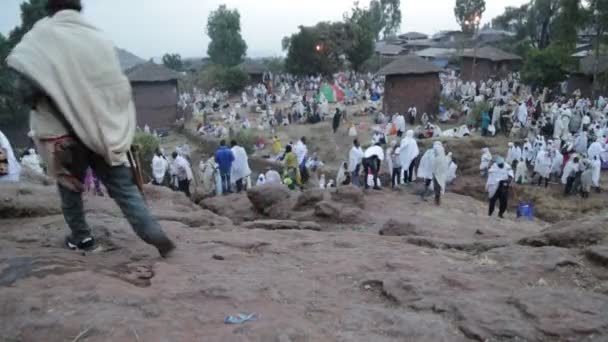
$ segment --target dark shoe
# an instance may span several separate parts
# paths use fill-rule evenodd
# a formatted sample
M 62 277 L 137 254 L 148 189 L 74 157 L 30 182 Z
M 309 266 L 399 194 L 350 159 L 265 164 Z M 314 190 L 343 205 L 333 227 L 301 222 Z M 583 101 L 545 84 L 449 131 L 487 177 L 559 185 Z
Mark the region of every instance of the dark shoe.
M 166 241 L 163 242 L 157 245 L 156 246 L 162 258 L 166 258 L 170 257 L 171 254 L 176 248 L 175 244 L 169 239 L 167 237 Z
M 65 243 L 66 247 L 72 250 L 76 250 L 91 251 L 95 249 L 96 249 L 97 245 L 95 239 L 91 236 L 85 238 L 79 241 L 74 239 L 70 236 L 66 236 Z
M 376 186 L 373 187 L 374 190 L 378 190 L 378 191 L 382 190 L 380 187 Z

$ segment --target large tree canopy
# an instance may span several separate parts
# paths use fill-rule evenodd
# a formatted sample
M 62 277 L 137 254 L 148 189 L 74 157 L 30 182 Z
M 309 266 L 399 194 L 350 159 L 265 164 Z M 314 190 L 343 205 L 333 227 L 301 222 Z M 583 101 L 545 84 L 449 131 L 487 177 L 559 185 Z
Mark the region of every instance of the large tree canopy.
M 182 71 L 184 67 L 181 56 L 180 54 L 172 54 L 166 53 L 162 58 L 163 65 L 168 68 L 177 71 Z
M 485 12 L 486 6 L 485 0 L 456 0 L 454 11 L 455 17 L 463 32 L 471 32 L 474 27 L 470 23 L 475 21 L 476 16 L 480 19 L 484 12 Z
M 242 62 L 244 57 L 246 56 L 247 46 L 241 35 L 240 15 L 237 9 L 228 9 L 225 4 L 218 7 L 219 8 L 211 13 L 208 19 L 207 28 L 207 33 L 211 39 L 207 52 L 210 58 L 213 63 L 228 66 L 234 66 Z

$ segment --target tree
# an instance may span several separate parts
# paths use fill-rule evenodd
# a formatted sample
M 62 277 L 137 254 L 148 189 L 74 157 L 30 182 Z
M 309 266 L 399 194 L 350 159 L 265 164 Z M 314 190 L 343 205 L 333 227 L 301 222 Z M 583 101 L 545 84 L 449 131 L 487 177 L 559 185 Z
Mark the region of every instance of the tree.
M 33 26 L 37 21 L 47 16 L 46 5 L 48 0 L 31 0 L 21 3 L 21 25 L 16 27 L 12 30 L 7 38 L 0 34 L 0 127 L 26 127 L 28 120 L 23 119 L 28 117 L 28 108 L 21 103 L 19 99 L 20 97 L 15 86 L 16 76 L 14 72 L 8 69 L 4 62 L 11 50 L 20 42 L 22 38 Z
M 371 25 L 372 31 L 376 40 L 379 40 L 381 32 L 385 38 L 395 35 L 398 31 L 402 20 L 402 15 L 400 7 L 400 0 L 371 0 L 369 7 L 369 11 L 371 14 Z
M 350 44 L 346 48 L 346 56 L 355 71 L 359 71 L 363 65 L 373 54 L 375 45 L 374 41 L 376 33 L 373 30 L 372 16 L 370 11 L 368 11 L 361 9 L 356 4 L 350 16 L 345 15 L 345 21 L 348 25 L 347 28 L 349 31 L 349 40 Z
M 570 63 L 570 58 L 568 52 L 564 49 L 557 46 L 552 46 L 542 50 L 536 48 L 531 50 L 526 57 L 524 65 L 522 69 L 522 78 L 526 83 L 536 87 L 552 87 L 565 79 L 565 75 L 564 71 Z
M 485 12 L 486 6 L 485 0 L 456 0 L 454 11 L 455 16 L 458 23 L 461 27 L 463 32 L 472 32 L 472 25 L 467 24 L 474 21 L 476 17 L 481 18 L 482 14 Z
M 346 46 L 349 42 L 350 31 L 345 23 L 340 22 L 334 23 L 322 22 L 312 27 L 299 26 L 299 32 L 294 34 L 289 38 L 283 40 L 289 42 L 286 62 L 287 70 L 291 73 L 299 75 L 309 75 L 316 74 L 331 75 L 339 70 L 343 65 L 343 61 L 342 57 L 346 51 Z
M 237 9 L 230 10 L 225 5 L 221 5 L 219 8 L 211 13 L 208 19 L 207 28 L 207 33 L 211 39 L 207 52 L 210 58 L 213 63 L 228 66 L 235 66 L 242 62 L 243 58 L 246 56 L 247 46 L 241 35 L 240 15 Z
M 177 71 L 182 71 L 184 67 L 180 54 L 172 54 L 166 53 L 162 58 L 163 65 L 170 69 Z

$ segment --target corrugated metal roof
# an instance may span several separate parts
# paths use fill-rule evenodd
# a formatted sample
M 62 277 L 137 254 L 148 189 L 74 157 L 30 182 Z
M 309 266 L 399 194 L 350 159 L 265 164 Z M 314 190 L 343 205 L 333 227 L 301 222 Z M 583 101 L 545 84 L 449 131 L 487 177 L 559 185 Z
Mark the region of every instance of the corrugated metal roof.
M 251 61 L 246 61 L 244 62 L 238 66 L 241 70 L 250 75 L 255 75 L 262 74 L 268 71 L 268 68 L 262 64 L 257 62 Z
M 417 55 L 421 57 L 431 58 L 450 57 L 456 54 L 456 49 L 442 48 L 436 48 L 432 47 L 423 50 L 417 51 L 416 54 Z
M 476 49 L 478 50 L 470 49 L 466 50 L 459 56 L 464 57 L 482 59 L 487 59 L 496 62 L 500 61 L 521 60 L 522 58 L 518 56 L 504 51 L 490 46 L 486 46 Z
M 378 43 L 375 48 L 375 52 L 380 54 L 383 55 L 397 55 L 401 54 L 404 50 L 405 49 L 401 46 L 392 44 L 382 43 Z

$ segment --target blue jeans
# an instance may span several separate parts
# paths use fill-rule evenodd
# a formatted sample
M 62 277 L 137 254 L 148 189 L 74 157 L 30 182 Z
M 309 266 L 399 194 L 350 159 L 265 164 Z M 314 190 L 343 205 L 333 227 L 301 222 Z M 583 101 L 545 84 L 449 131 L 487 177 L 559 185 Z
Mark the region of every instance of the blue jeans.
M 138 236 L 144 241 L 159 248 L 172 243 L 162 230 L 157 220 L 153 218 L 149 210 L 146 206 L 143 198 L 133 180 L 131 169 L 125 166 L 108 166 L 101 157 L 89 152 L 85 160 L 89 165 L 82 165 L 71 167 L 70 170 L 75 177 L 84 180 L 86 168 L 90 165 L 97 175 L 107 188 L 109 196 L 114 199 Z M 76 240 L 81 240 L 91 235 L 91 230 L 85 219 L 81 192 L 75 192 L 61 185 L 58 185 L 62 206 L 63 215 L 71 231 L 71 237 Z
M 222 191 L 223 193 L 227 193 L 231 192 L 231 171 L 229 170 L 220 170 L 220 174 L 222 183 Z

